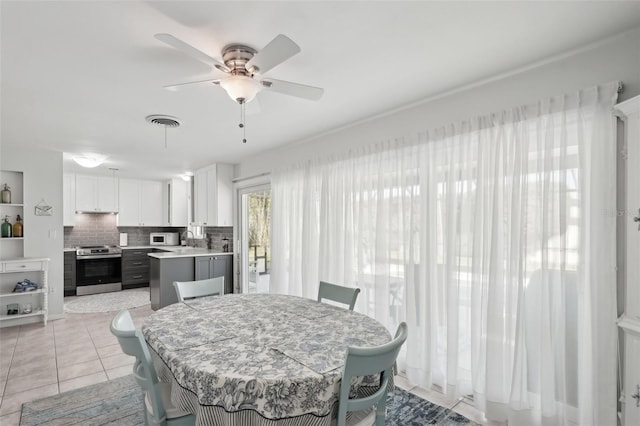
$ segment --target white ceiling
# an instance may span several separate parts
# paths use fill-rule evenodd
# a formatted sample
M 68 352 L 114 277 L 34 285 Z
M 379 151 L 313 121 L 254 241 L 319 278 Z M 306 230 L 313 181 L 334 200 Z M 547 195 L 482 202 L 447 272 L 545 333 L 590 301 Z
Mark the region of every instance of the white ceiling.
M 640 2 L 507 2 L 347 1 L 331 2 L 97 1 L 1 1 L 1 141 L 3 148 L 14 145 L 51 149 L 65 153 L 65 170 L 79 171 L 68 158 L 81 152 L 97 152 L 110 156 L 105 164 L 92 172 L 109 173 L 108 168 L 119 168 L 119 175 L 158 179 L 177 175 L 213 162 L 236 163 L 256 153 L 316 135 L 415 101 L 571 50 L 640 25 Z M 238 126 L 240 109 L 219 86 L 197 86 L 174 92 L 161 88 L 165 85 L 219 76 L 208 66 L 154 39 L 155 33 L 170 33 L 219 60 L 221 48 L 230 43 L 244 43 L 259 50 L 278 34 L 285 34 L 299 45 L 302 52 L 271 70 L 266 76 L 325 88 L 324 96 L 318 103 L 264 91 L 258 95 L 260 112 L 247 113 L 247 144 Z M 169 145 L 165 148 L 164 127 L 146 123 L 146 115 L 166 114 L 178 117 L 183 126 L 167 131 Z

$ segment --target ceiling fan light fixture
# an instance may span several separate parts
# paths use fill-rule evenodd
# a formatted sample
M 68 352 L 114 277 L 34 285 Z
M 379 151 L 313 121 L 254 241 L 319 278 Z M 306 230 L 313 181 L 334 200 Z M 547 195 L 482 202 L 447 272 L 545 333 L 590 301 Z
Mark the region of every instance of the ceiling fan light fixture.
M 88 168 L 94 168 L 100 165 L 107 159 L 107 155 L 95 154 L 84 154 L 82 155 L 74 156 L 73 159 L 76 163 L 83 167 Z
M 262 87 L 258 81 L 250 77 L 243 75 L 233 75 L 220 80 L 220 86 L 224 88 L 228 95 L 235 101 L 239 103 L 246 103 L 253 100 Z

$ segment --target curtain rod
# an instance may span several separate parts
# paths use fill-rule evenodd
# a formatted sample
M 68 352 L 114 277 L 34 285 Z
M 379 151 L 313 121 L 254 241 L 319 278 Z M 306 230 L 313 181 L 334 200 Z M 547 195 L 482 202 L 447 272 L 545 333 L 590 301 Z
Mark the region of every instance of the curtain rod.
M 265 172 L 263 173 L 262 173 L 250 176 L 235 178 L 232 179 L 232 183 L 236 183 L 238 182 L 247 180 L 260 177 L 266 176 L 270 175 L 270 172 Z

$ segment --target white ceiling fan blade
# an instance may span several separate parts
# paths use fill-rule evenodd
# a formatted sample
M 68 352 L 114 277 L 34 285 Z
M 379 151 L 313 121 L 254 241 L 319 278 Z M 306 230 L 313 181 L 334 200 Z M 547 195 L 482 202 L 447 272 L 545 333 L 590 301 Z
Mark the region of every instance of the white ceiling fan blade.
M 255 115 L 261 113 L 261 107 L 258 96 L 257 95 L 254 99 L 249 102 L 245 104 L 245 109 L 246 115 Z
M 268 78 L 260 82 L 266 89 L 288 95 L 316 101 L 322 97 L 324 89 L 320 88 L 296 83 Z
M 166 89 L 172 91 L 176 91 L 186 86 L 206 83 L 215 84 L 219 83 L 219 80 L 209 79 L 205 80 L 202 80 L 190 82 L 180 83 L 171 85 L 163 86 Z
M 160 33 L 153 36 L 157 39 L 204 63 L 222 70 L 228 72 L 229 70 L 224 64 L 192 46 L 178 39 L 170 34 Z
M 281 34 L 277 36 L 261 50 L 250 60 L 247 62 L 246 67 L 248 69 L 255 66 L 262 75 L 274 67 L 300 52 L 300 48 L 297 44 L 287 37 Z

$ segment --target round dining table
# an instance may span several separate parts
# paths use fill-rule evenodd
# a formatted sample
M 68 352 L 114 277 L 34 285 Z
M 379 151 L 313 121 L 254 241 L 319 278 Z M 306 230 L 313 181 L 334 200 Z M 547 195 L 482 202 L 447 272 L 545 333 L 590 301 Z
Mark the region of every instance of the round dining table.
M 196 415 L 196 425 L 317 425 L 328 426 L 336 412 L 341 378 L 348 346 L 376 346 L 389 342 L 392 336 L 384 326 L 372 318 L 340 307 L 296 296 L 261 294 L 232 294 L 193 299 L 167 306 L 150 315 L 143 324 L 142 330 L 160 380 L 171 385 L 171 400 L 177 407 Z M 378 386 L 377 377 L 365 377 L 352 384 L 352 391 L 363 395 Z

